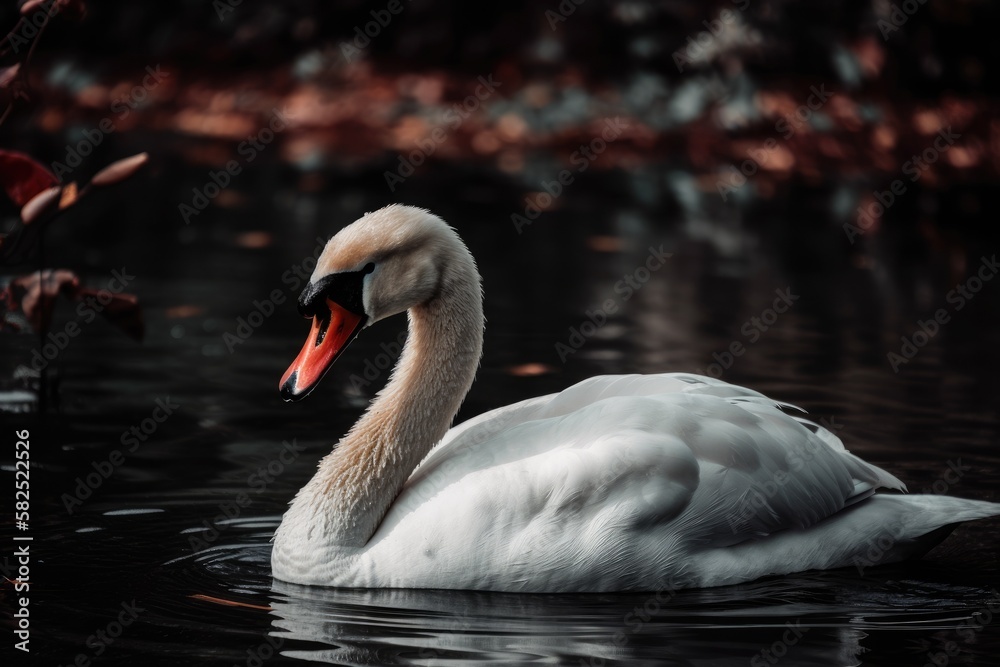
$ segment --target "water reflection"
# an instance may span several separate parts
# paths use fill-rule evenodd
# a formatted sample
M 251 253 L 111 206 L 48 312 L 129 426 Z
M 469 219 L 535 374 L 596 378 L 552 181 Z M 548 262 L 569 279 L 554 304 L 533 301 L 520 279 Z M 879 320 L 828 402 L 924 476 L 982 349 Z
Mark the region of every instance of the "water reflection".
M 917 585 L 912 581 L 882 580 L 873 587 L 841 574 L 824 573 L 756 582 L 748 585 L 709 590 L 653 594 L 560 596 L 406 590 L 332 590 L 273 583 L 271 634 L 286 645 L 283 656 L 329 664 L 366 665 L 448 665 L 472 661 L 496 664 L 635 665 L 744 665 L 775 664 L 779 659 L 794 665 L 858 665 L 889 653 L 922 664 L 919 648 L 936 634 L 951 631 L 967 614 L 948 610 L 948 605 L 983 594 L 975 589 L 944 585 Z M 958 661 L 968 654 L 963 646 Z
M 598 665 L 625 663 L 636 665 L 745 665 L 764 649 L 797 665 L 857 664 L 864 632 L 855 627 L 811 628 L 804 606 L 797 610 L 786 604 L 763 605 L 750 594 L 681 594 L 671 600 L 671 595 L 573 597 L 430 591 L 338 591 L 308 590 L 275 582 L 272 633 L 286 639 L 320 643 L 323 648 L 286 651 L 283 655 L 332 664 L 365 665 L 446 665 L 468 660 L 496 664 L 553 664 Z

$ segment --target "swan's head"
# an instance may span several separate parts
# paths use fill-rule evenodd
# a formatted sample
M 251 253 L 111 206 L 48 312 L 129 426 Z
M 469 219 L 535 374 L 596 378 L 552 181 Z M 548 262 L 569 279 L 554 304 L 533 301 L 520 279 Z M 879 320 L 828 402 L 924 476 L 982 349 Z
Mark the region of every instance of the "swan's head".
M 298 302 L 299 312 L 313 323 L 304 347 L 280 380 L 280 393 L 286 401 L 300 400 L 313 390 L 339 355 L 363 328 L 375 322 L 428 302 L 438 295 L 447 273 L 463 261 L 474 267 L 467 250 L 453 230 L 439 218 L 423 209 L 399 205 L 392 205 L 366 215 L 343 229 L 330 239 L 317 261 L 316 267 Z

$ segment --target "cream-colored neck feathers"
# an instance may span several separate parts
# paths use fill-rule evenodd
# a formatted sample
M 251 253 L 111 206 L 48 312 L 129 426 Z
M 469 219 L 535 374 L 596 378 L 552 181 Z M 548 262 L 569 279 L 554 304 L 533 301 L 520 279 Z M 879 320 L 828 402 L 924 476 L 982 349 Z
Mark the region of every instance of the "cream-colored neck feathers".
M 442 225 L 445 231 L 435 249 L 441 272 L 437 290 L 429 300 L 408 309 L 409 329 L 408 338 L 389 382 L 335 450 L 321 461 L 317 474 L 293 502 L 293 509 L 305 510 L 309 538 L 326 540 L 331 544 L 346 547 L 361 547 L 371 538 L 412 471 L 447 431 L 472 383 L 481 356 L 484 325 L 480 279 L 471 255 L 454 233 Z

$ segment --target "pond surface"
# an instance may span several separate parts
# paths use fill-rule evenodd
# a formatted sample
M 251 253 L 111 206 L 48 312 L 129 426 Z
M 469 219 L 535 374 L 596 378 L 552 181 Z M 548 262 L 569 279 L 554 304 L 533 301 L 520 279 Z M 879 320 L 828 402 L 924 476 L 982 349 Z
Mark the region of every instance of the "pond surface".
M 99 664 L 368 665 L 550 664 L 555 665 L 855 665 L 994 664 L 1000 653 L 998 519 L 962 527 L 922 561 L 889 568 L 812 573 L 678 594 L 518 595 L 465 592 L 329 590 L 286 585 L 270 579 L 269 541 L 285 505 L 385 381 L 385 372 L 364 374 L 405 325 L 403 317 L 379 324 L 354 343 L 309 400 L 282 404 L 276 384 L 308 331 L 292 305 L 297 292 L 290 277 L 323 237 L 385 201 L 382 195 L 283 195 L 240 210 L 210 209 L 190 227 L 180 224 L 172 195 L 147 192 L 157 208 L 142 228 L 111 239 L 92 265 L 133 267 L 147 322 L 147 340 L 138 346 L 99 321 L 59 357 L 60 409 L 37 421 L 5 418 L 5 428 L 31 428 L 33 449 L 34 648 L 37 665 Z M 996 250 L 990 235 L 972 230 L 884 231 L 851 247 L 837 222 L 810 206 L 821 194 L 790 197 L 788 209 L 721 214 L 691 206 L 614 206 L 615 193 L 580 189 L 565 196 L 559 208 L 517 233 L 509 218 L 524 205 L 519 196 L 466 185 L 456 200 L 432 174 L 400 200 L 431 207 L 457 227 L 480 262 L 487 299 L 487 346 L 478 380 L 459 418 L 566 386 L 594 374 L 682 370 L 712 374 L 802 406 L 842 437 L 850 450 L 898 475 L 914 490 L 1000 501 L 997 370 L 1000 281 L 985 284 L 959 311 L 947 296 Z M 950 319 L 895 372 L 889 357 L 940 307 Z M 626 298 L 614 286 L 661 246 L 672 257 Z M 569 353 L 560 346 L 609 298 L 617 305 L 608 322 Z M 223 337 L 237 328 L 275 290 L 283 301 L 239 344 Z M 145 439 L 126 445 L 122 435 L 152 417 L 158 400 L 175 408 Z M 76 488 L 117 450 L 125 457 L 93 490 Z M 767 312 L 784 293 L 792 305 L 774 318 Z

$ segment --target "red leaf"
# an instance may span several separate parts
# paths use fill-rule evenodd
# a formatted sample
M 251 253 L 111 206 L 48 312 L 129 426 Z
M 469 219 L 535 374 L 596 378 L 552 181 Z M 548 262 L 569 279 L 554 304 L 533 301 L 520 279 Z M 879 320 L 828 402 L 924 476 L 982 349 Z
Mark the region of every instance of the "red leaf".
M 42 191 L 30 200 L 21 210 L 21 220 L 27 225 L 36 221 L 39 217 L 53 206 L 56 201 L 60 198 L 61 187 L 55 186 Z
M 0 150 L 0 185 L 4 190 L 9 198 L 19 207 L 23 207 L 38 194 L 58 183 L 56 177 L 43 166 L 28 156 L 19 152 Z
M 144 152 L 139 154 L 117 161 L 109 165 L 97 173 L 91 180 L 92 185 L 100 187 L 115 184 L 124 180 L 132 175 L 148 161 L 148 154 Z
M 80 19 L 85 15 L 86 9 L 85 3 L 81 0 L 55 0 L 49 5 L 48 0 L 28 0 L 21 6 L 20 13 L 24 16 L 41 12 L 47 12 L 49 18 L 61 14 L 63 18 L 74 20 Z
M 93 297 L 94 301 L 90 302 L 94 310 L 98 310 L 108 321 L 118 327 L 135 340 L 142 340 L 145 329 L 137 296 L 127 293 L 115 293 L 108 290 L 97 290 L 89 288 L 80 288 L 77 293 L 76 298 L 82 300 L 87 297 Z
M 42 8 L 46 4 L 47 0 L 28 0 L 21 6 L 20 11 L 23 16 L 34 12 Z
M 14 65 L 0 69 L 0 89 L 7 89 L 13 81 L 17 78 L 21 65 L 19 62 Z
M 10 284 L 16 288 L 15 294 L 19 294 L 19 307 L 36 331 L 47 330 L 58 295 L 76 295 L 80 279 L 72 272 L 64 269 L 56 270 L 48 269 L 15 278 Z

